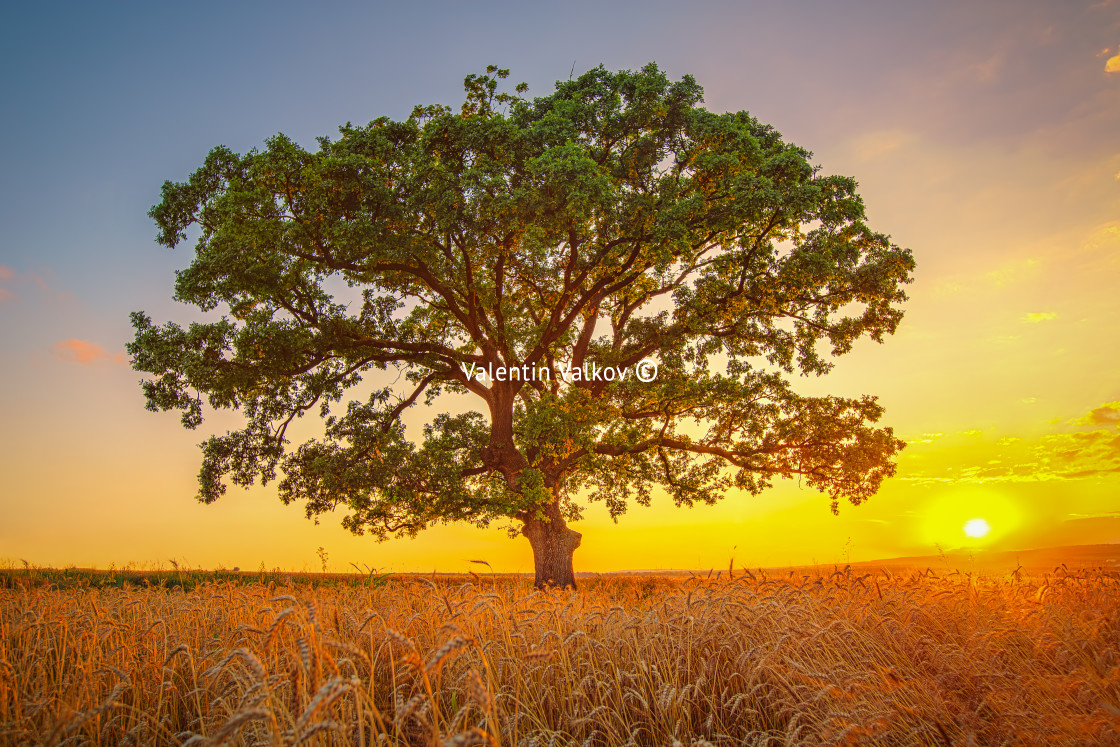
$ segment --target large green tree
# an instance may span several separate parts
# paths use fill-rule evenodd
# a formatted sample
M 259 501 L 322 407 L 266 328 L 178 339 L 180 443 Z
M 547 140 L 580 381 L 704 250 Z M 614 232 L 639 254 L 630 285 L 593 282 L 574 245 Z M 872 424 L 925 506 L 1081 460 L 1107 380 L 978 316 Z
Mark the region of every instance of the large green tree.
M 506 520 L 532 543 L 538 585 L 574 586 L 572 558 L 581 536 L 566 525 L 581 514 L 577 498 L 604 502 L 614 518 L 661 486 L 679 506 L 715 502 L 731 488 L 757 494 L 778 477 L 797 476 L 832 499 L 861 503 L 894 471 L 893 457 L 903 445 L 888 428 L 872 427 L 883 411 L 873 398 L 803 397 L 790 386 L 792 374 L 821 375 L 863 335 L 880 342 L 897 327 L 914 264 L 911 254 L 868 227 L 853 178 L 821 175 L 806 152 L 745 112 L 717 114 L 700 107 L 703 91 L 690 76 L 673 83 L 653 63 L 638 71 L 591 70 L 538 99 L 501 91 L 502 69 L 468 77 L 463 107 L 418 106 L 407 120 L 345 126 L 311 152 L 280 134 L 243 156 L 217 146 L 186 182 L 163 184 L 162 201 L 151 210 L 163 245 L 173 247 L 197 229 L 194 261 L 176 276 L 175 299 L 224 315 L 209 323 L 155 326 L 145 313 L 133 313 L 132 366 L 151 375 L 142 382 L 149 410 L 179 410 L 188 429 L 202 423 L 204 406 L 241 409 L 245 426 L 203 442 L 199 499 L 209 503 L 224 493 L 226 476 L 241 486 L 278 477 L 281 500 L 304 502 L 308 518 L 345 506 L 345 527 L 380 538 L 414 534 L 436 522 Z M 477 396 L 479 410 L 434 415 L 418 439 L 408 439 L 400 415 L 422 399 L 432 406 L 447 392 Z M 324 435 L 293 448 L 286 435 L 292 422 L 310 411 L 325 419 Z M 346 397 L 369 373 L 391 367 L 403 375 L 359 401 Z

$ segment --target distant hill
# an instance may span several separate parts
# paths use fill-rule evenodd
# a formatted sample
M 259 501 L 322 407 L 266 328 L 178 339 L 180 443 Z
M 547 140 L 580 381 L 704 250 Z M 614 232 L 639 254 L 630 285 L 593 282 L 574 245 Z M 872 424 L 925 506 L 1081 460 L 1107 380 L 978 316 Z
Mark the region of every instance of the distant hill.
M 936 571 L 952 570 L 973 571 L 988 574 L 1013 572 L 1020 564 L 1025 572 L 1047 572 L 1064 563 L 1069 568 L 1100 568 L 1120 570 L 1120 544 L 1096 544 L 1067 546 L 1008 551 L 974 550 L 954 550 L 935 555 L 911 556 L 852 562 L 852 568 L 864 570 L 930 568 Z M 586 575 L 642 575 L 651 574 L 671 576 L 678 575 L 707 575 L 710 570 L 662 569 L 637 569 L 599 574 L 591 573 Z M 765 567 L 765 570 L 781 571 L 819 569 L 843 567 L 845 563 L 819 563 L 815 565 Z M 713 573 L 728 574 L 725 566 L 712 569 Z M 742 574 L 742 565 L 735 564 L 735 576 Z
M 1120 569 L 1120 544 L 1097 544 L 1093 545 L 1079 545 L 1006 551 L 979 550 L 975 551 L 955 550 L 936 555 L 891 558 L 881 560 L 852 563 L 853 567 L 916 567 L 945 568 L 986 572 L 1010 572 L 1021 565 L 1025 571 L 1050 571 L 1064 563 L 1068 568 L 1094 568 L 1098 567 Z
M 1099 568 L 1120 570 L 1120 544 L 1098 544 L 1053 547 L 1006 551 L 978 550 L 955 550 L 933 555 L 899 557 L 850 563 L 853 569 L 869 570 L 886 569 L 892 570 L 921 568 L 937 571 L 961 570 L 987 574 L 999 574 L 1010 573 L 1020 566 L 1025 573 L 1050 572 L 1064 563 L 1068 569 L 1083 568 Z M 819 564 L 815 566 L 797 566 L 801 570 L 846 564 Z M 774 570 L 792 570 L 789 566 Z

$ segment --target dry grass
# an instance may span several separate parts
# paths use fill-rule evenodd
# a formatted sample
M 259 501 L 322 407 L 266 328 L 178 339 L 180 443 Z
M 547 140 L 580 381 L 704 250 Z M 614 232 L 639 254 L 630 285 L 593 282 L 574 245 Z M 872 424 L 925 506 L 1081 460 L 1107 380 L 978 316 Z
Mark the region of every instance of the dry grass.
M 494 745 L 849 744 L 1120 744 L 1120 580 L 1104 572 L 1057 572 L 1044 577 L 980 579 L 959 574 L 857 575 L 850 570 L 775 578 L 740 572 L 734 579 L 604 578 L 585 582 L 579 593 L 533 593 L 525 580 L 475 578 L 469 583 L 436 583 L 416 577 L 369 585 L 204 584 L 193 589 L 94 589 L 30 585 L 0 590 L 0 742 L 7 744 L 170 744 Z

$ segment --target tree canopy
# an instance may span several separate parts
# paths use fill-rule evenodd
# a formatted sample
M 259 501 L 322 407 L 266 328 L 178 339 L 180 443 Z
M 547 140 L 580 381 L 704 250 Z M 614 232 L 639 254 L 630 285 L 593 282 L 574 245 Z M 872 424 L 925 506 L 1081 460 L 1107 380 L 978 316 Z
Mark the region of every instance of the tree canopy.
M 745 112 L 715 113 L 701 107 L 702 88 L 689 76 L 673 82 L 652 63 L 639 71 L 591 70 L 538 99 L 502 90 L 503 69 L 466 77 L 463 107 L 419 106 L 404 122 L 382 117 L 364 126 L 346 125 L 311 152 L 281 134 L 243 156 L 217 146 L 186 182 L 163 184 L 162 201 L 151 210 L 160 243 L 172 248 L 197 230 L 194 259 L 176 278 L 175 299 L 222 315 L 209 323 L 155 325 L 142 311 L 131 315 L 136 337 L 128 348 L 151 410 L 179 410 L 188 429 L 203 423 L 203 404 L 243 411 L 245 427 L 203 442 L 199 497 L 208 503 L 226 492 L 225 479 L 241 485 L 278 478 L 281 500 L 304 503 L 309 518 L 345 506 L 345 527 L 380 538 L 413 534 L 439 521 L 508 521 L 534 544 L 538 583 L 572 584 L 571 555 L 580 539 L 565 523 L 578 518 L 584 500 L 603 501 L 615 518 L 632 502 L 647 505 L 658 486 L 679 505 L 714 502 L 733 488 L 757 494 L 778 477 L 797 477 L 832 498 L 858 504 L 877 490 L 903 444 L 888 428 L 873 427 L 883 410 L 873 397 L 802 396 L 790 384 L 795 374 L 822 375 L 863 336 L 880 342 L 897 328 L 914 264 L 911 254 L 869 228 L 853 178 L 822 175 L 806 152 Z M 421 400 L 436 407 L 447 392 L 477 396 L 478 410 L 437 413 L 415 439 L 406 433 L 400 415 Z M 389 367 L 403 373 L 398 382 L 355 400 L 346 395 L 371 372 Z M 292 422 L 310 412 L 324 419 L 323 435 L 294 447 L 286 436 Z

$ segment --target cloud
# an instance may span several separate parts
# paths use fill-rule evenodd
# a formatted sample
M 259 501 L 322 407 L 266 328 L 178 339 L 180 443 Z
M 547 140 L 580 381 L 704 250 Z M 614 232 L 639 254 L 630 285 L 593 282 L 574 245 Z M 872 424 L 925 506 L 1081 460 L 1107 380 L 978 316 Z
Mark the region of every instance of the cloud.
M 868 161 L 893 153 L 917 140 L 916 133 L 903 130 L 885 130 L 866 134 L 853 139 L 849 142 L 849 146 L 855 157 L 862 161 Z
M 1111 253 L 1120 247 L 1120 222 L 1110 222 L 1097 227 L 1083 243 L 1083 248 L 1091 252 L 1104 252 Z M 1119 171 L 1116 178 L 1120 178 Z
M 986 277 L 997 287 L 1003 287 L 1023 280 L 1036 275 L 1041 268 L 1042 263 L 1040 259 L 1034 258 L 1028 258 L 1007 263 L 998 269 L 986 273 Z
M 1037 278 L 1044 269 L 1044 260 L 1037 257 L 1026 257 L 1003 262 L 991 269 L 982 270 L 974 273 L 953 275 L 940 279 L 931 291 L 937 295 L 955 295 L 967 292 L 988 292 L 991 287 L 1002 289 Z M 1089 240 L 1104 240 L 1099 236 L 1095 235 Z
M 956 281 L 944 281 L 934 288 L 934 293 L 938 295 L 952 295 L 960 293 L 964 291 L 969 290 L 968 286 Z
M 1120 436 L 1109 430 L 1095 430 L 1095 431 L 1053 434 L 1042 437 L 1038 451 L 1043 465 L 1048 465 L 1060 472 L 1086 474 L 1102 471 L 1110 472 L 1120 470 Z
M 1080 418 L 1050 421 L 1052 425 L 1092 426 L 1092 430 L 1048 433 L 1032 440 L 1009 435 L 978 443 L 974 436 L 968 440 L 967 452 L 955 450 L 964 447 L 964 441 L 946 446 L 965 458 L 955 464 L 945 459 L 922 460 L 921 464 L 930 465 L 924 468 L 916 465 L 908 467 L 901 479 L 917 484 L 1039 482 L 1098 478 L 1120 474 L 1120 401 L 1106 403 Z M 929 440 L 917 440 L 911 444 L 929 444 Z M 966 430 L 961 436 L 972 435 Z
M 126 365 L 127 361 L 123 353 L 110 354 L 97 344 L 73 338 L 68 340 L 56 342 L 54 348 L 56 355 L 65 360 L 83 365 L 90 365 L 106 359 L 118 364 Z
M 0 304 L 15 300 L 21 297 L 12 289 L 16 286 L 33 285 L 40 293 L 57 302 L 64 302 L 72 299 L 72 294 L 67 291 L 59 291 L 52 289 L 42 274 L 32 271 L 21 273 L 1 264 L 0 266 L 0 289 Z
M 1108 73 L 1116 73 L 1120 72 L 1120 52 L 1117 55 L 1110 58 L 1106 61 L 1105 70 Z
M 1070 513 L 1064 521 L 1075 521 L 1088 519 L 1109 518 L 1120 518 L 1120 511 L 1103 511 L 1105 512 L 1087 513 Z
M 1077 422 L 1081 424 L 1102 425 L 1107 426 L 1120 425 L 1120 402 L 1111 402 L 1093 410 L 1086 416 Z
M 16 276 L 15 272 L 10 268 L 0 264 L 0 282 L 13 280 Z M 7 302 L 13 299 L 17 298 L 16 294 L 8 288 L 0 287 L 0 304 Z
M 1059 315 L 1055 312 L 1033 312 L 1024 314 L 1023 321 L 1030 323 L 1037 323 L 1056 319 Z

